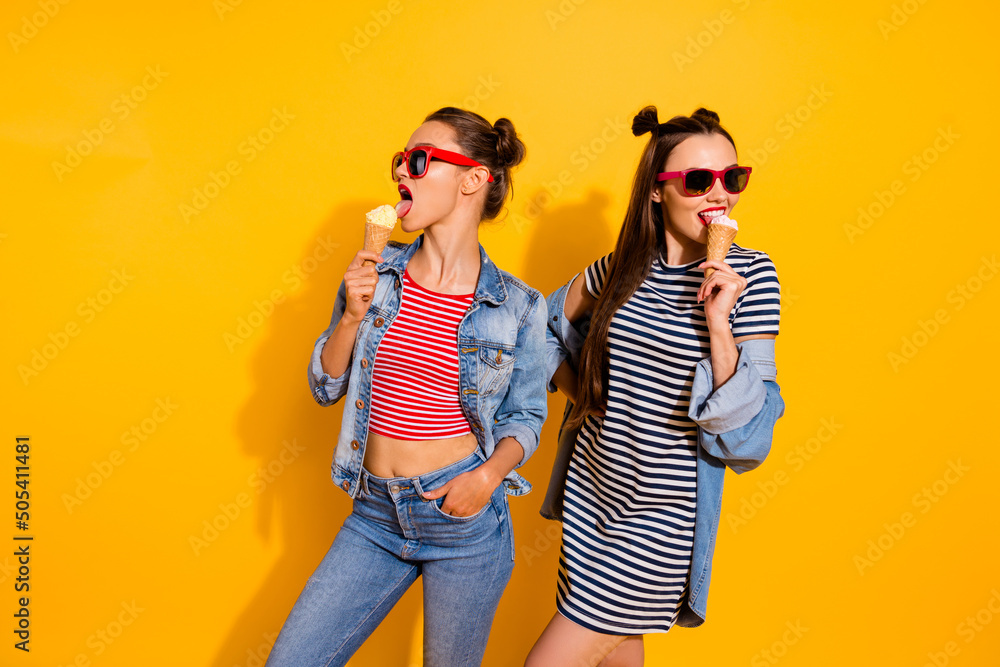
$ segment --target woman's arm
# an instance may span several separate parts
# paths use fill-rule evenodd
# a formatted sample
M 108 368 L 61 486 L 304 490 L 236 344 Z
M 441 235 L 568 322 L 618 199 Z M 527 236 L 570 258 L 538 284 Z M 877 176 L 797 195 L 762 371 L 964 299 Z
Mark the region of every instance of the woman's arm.
M 730 327 L 729 316 L 740 295 L 747 285 L 747 280 L 736 272 L 725 262 L 718 260 L 706 260 L 698 268 L 712 268 L 716 269 L 702 284 L 697 294 L 698 302 L 704 301 L 704 308 L 709 334 L 714 386 L 718 388 L 731 378 L 736 370 L 738 354 L 735 341 Z
M 564 315 L 570 323 L 575 323 L 591 312 L 597 301 L 586 289 L 586 283 L 583 271 L 575 277 L 569 286 L 564 304 Z
M 556 388 L 562 392 L 571 403 L 575 403 L 579 385 L 577 372 L 572 367 L 568 361 L 564 360 L 555 371 L 551 378 L 551 382 Z
M 485 506 L 493 492 L 510 472 L 518 465 L 524 456 L 524 450 L 515 437 L 505 437 L 498 442 L 492 455 L 479 467 L 459 475 L 437 488 L 424 492 L 423 496 L 428 499 L 445 498 L 440 508 L 444 513 L 459 517 L 470 516 L 476 513 Z
M 432 499 L 445 496 L 441 511 L 457 516 L 469 516 L 479 511 L 488 501 L 493 492 L 510 472 L 525 463 L 537 448 L 542 425 L 547 414 L 547 402 L 545 388 L 545 354 L 546 302 L 539 296 L 525 315 L 518 332 L 514 365 L 506 393 L 494 416 L 494 424 L 483 424 L 483 428 L 491 428 L 496 444 L 491 455 L 482 465 L 471 471 L 459 475 L 437 488 L 423 493 L 425 498 Z
M 317 341 L 308 368 L 308 378 L 315 399 L 323 406 L 332 405 L 346 393 L 352 353 L 359 326 L 364 316 L 378 280 L 378 275 L 374 266 L 363 266 L 364 260 L 383 261 L 381 255 L 370 251 L 361 250 L 349 264 L 337 294 L 330 325 Z
M 323 348 L 322 357 L 323 371 L 336 378 L 346 372 L 349 366 L 359 325 L 367 311 L 370 300 L 374 293 L 379 278 L 374 265 L 365 266 L 363 262 L 368 259 L 378 262 L 383 261 L 381 255 L 372 251 L 361 250 L 356 255 L 345 272 L 344 281 L 346 292 L 346 300 L 344 313 Z
M 575 399 L 578 385 L 577 373 L 574 364 L 582 348 L 584 339 L 575 326 L 587 318 L 596 304 L 596 300 L 587 289 L 585 276 L 582 271 L 568 283 L 552 294 L 546 300 L 549 307 L 547 327 L 546 331 L 548 391 L 561 390 L 572 403 Z
M 738 473 L 746 472 L 760 465 L 769 453 L 774 425 L 784 412 L 784 404 L 776 378 L 774 359 L 774 339 L 770 338 L 753 338 L 739 343 L 736 370 L 725 384 L 716 388 L 713 376 L 713 363 L 707 358 L 696 365 L 688 413 L 689 417 L 699 425 L 699 444 L 707 453 L 721 461 Z

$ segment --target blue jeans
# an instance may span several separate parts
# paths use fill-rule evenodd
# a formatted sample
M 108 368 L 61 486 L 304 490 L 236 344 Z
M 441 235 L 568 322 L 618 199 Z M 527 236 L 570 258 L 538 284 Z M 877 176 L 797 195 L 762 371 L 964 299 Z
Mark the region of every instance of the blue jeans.
M 454 517 L 441 512 L 441 500 L 424 500 L 420 494 L 482 464 L 482 458 L 475 452 L 468 457 L 444 468 L 412 478 L 378 478 L 363 471 L 359 495 L 330 549 L 308 581 L 285 622 L 268 659 L 266 667 L 327 667 L 345 664 L 417 578 L 423 574 L 424 622 L 424 667 L 480 665 L 497 606 L 513 570 L 514 545 L 505 490 L 502 484 L 494 491 L 488 505 L 471 517 Z

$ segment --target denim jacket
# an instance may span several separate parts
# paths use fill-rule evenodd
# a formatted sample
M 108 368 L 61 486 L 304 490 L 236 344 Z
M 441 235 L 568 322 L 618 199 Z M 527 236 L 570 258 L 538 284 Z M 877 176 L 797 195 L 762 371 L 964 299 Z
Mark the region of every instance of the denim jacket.
M 536 449 L 547 409 L 545 386 L 545 303 L 540 293 L 493 264 L 480 244 L 481 268 L 474 298 L 458 327 L 459 389 L 460 404 L 478 442 L 478 452 L 484 461 L 492 455 L 496 444 L 504 437 L 514 437 L 525 452 L 517 467 L 523 465 Z M 367 439 L 371 396 L 371 374 L 379 343 L 400 309 L 404 268 L 424 239 L 421 235 L 411 244 L 391 242 L 382 253 L 385 262 L 377 265 L 378 280 L 371 304 L 359 326 L 349 367 L 342 376 L 334 378 L 323 371 L 321 359 L 322 348 L 345 312 L 347 291 L 343 282 L 338 290 L 330 325 L 316 341 L 308 369 L 308 379 L 314 398 L 320 405 L 328 406 L 347 396 L 332 468 L 333 481 L 353 498 L 357 494 Z M 509 495 L 523 495 L 531 490 L 530 483 L 513 470 L 503 481 Z
M 760 465 L 769 453 L 774 425 L 784 411 L 784 403 L 775 380 L 774 339 L 753 339 L 738 344 L 737 372 L 724 384 L 713 391 L 711 358 L 707 357 L 697 364 L 692 386 L 688 416 L 698 424 L 697 472 L 695 526 L 688 597 L 678 614 L 676 625 L 694 628 L 704 622 L 714 549 L 720 516 L 725 468 L 729 467 L 737 473 L 747 472 Z M 585 336 L 568 321 L 564 313 L 565 296 L 573 280 L 548 297 L 547 356 L 547 371 L 549 379 L 564 360 L 576 370 Z M 572 452 L 578 431 L 567 431 L 564 426 L 560 432 L 560 449 L 557 464 L 565 464 Z M 541 513 L 547 518 L 561 520 L 561 489 L 548 494 Z M 549 380 L 548 391 L 557 390 Z M 562 484 L 553 474 L 553 484 Z M 564 420 L 569 412 L 568 404 Z

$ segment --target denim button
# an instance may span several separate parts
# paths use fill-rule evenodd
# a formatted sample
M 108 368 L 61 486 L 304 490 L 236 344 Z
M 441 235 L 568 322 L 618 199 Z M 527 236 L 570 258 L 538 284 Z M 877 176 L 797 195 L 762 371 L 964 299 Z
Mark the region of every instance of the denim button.
M 345 491 L 349 491 L 350 489 L 350 483 L 346 481 L 344 481 L 341 485 L 342 489 Z
M 399 485 L 393 485 L 390 487 L 390 491 L 394 493 L 399 493 L 400 489 Z
M 364 402 L 360 399 L 359 398 L 356 402 L 356 406 L 359 410 L 364 408 Z
M 397 288 L 397 290 L 400 286 L 400 282 L 398 278 L 396 278 L 395 281 L 395 288 Z
M 360 445 L 359 444 L 357 440 L 353 440 L 351 443 L 351 446 L 353 450 L 358 450 Z
M 362 368 L 367 368 L 368 364 L 368 360 L 363 358 L 360 363 L 361 363 Z
M 381 317 L 377 317 L 374 321 L 374 325 L 377 329 L 378 328 L 382 327 L 384 323 L 384 319 Z

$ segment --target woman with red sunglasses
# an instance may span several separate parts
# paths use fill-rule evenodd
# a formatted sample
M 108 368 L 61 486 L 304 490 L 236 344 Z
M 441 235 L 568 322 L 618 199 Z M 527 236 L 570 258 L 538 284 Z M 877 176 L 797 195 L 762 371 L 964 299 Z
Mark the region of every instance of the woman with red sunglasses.
M 726 466 L 741 474 L 759 465 L 769 451 L 773 427 L 785 407 L 775 380 L 773 350 L 779 322 L 780 296 L 775 267 L 766 253 L 733 245 L 724 261 L 706 260 L 707 226 L 715 216 L 730 214 L 749 180 L 750 169 L 738 165 L 735 144 L 715 113 L 704 109 L 659 123 L 655 107 L 646 107 L 632 121 L 635 136 L 651 133 L 635 176 L 629 206 L 613 253 L 596 261 L 547 299 L 550 390 L 561 389 L 570 401 L 560 437 L 559 454 L 542 514 L 564 522 L 557 587 L 557 611 L 528 656 L 528 666 L 593 665 L 642 665 L 644 633 L 668 631 L 673 625 L 694 626 L 703 623 Z
M 353 498 L 353 509 L 289 614 L 267 662 L 270 667 L 325 667 L 345 664 L 417 578 L 422 578 L 424 607 L 424 666 L 480 665 L 497 605 L 513 569 L 514 546 L 507 496 L 527 493 L 531 485 L 515 471 L 534 453 L 546 413 L 545 374 L 545 304 L 541 294 L 492 263 L 477 239 L 480 222 L 498 216 L 510 189 L 511 171 L 526 152 L 509 119 L 491 124 L 475 113 L 449 107 L 430 114 L 391 163 L 401 200 L 396 207 L 403 231 L 422 234 L 410 244 L 391 242 L 381 254 L 360 250 L 347 268 L 337 296 L 330 325 L 316 342 L 309 366 L 309 382 L 315 398 L 324 407 L 346 397 L 332 474 L 335 483 Z

